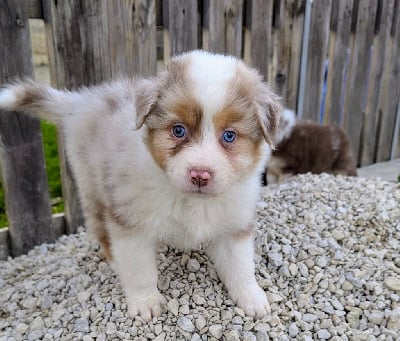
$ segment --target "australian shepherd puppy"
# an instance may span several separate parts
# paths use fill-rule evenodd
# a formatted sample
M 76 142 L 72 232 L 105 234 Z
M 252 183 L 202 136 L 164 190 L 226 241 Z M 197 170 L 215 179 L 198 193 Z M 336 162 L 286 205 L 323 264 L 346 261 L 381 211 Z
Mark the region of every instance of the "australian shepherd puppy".
M 340 175 L 357 176 L 356 162 L 351 149 L 350 143 L 348 138 L 341 128 L 335 125 L 320 125 L 314 122 L 306 120 L 296 121 L 295 113 L 292 110 L 284 109 L 274 140 L 276 148 L 267 164 L 266 172 L 267 184 L 280 182 L 289 177 L 298 174 L 310 172 L 315 174 L 319 174 L 324 172 L 336 175 Z
M 153 79 L 123 79 L 73 92 L 63 91 L 29 82 L 22 82 L 5 85 L 0 93 L 0 107 L 7 110 L 24 111 L 55 123 L 62 129 L 65 139 L 67 155 L 77 182 L 88 231 L 96 237 L 119 277 L 127 299 L 128 313 L 132 316 L 140 315 L 145 321 L 160 314 L 165 300 L 157 287 L 156 251 L 158 242 L 186 250 L 204 245 L 233 301 L 250 315 L 263 316 L 269 308 L 265 292 L 256 282 L 253 255 L 254 222 L 256 203 L 259 196 L 259 177 L 270 153 L 281 110 L 279 99 L 263 81 L 259 74 L 234 57 L 211 54 L 201 51 L 194 51 L 171 59 L 166 69 Z

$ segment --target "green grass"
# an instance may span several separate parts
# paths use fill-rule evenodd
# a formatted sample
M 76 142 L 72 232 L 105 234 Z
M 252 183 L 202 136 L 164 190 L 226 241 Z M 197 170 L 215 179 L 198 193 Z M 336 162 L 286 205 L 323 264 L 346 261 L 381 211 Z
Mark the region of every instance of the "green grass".
M 57 198 L 61 197 L 61 184 L 60 175 L 58 154 L 57 147 L 57 131 L 54 125 L 42 121 L 41 125 L 44 147 L 45 159 L 49 185 L 50 195 L 51 198 Z M 5 211 L 4 194 L 2 185 L 0 177 L 0 227 L 8 226 L 7 218 Z M 53 213 L 63 212 L 64 209 L 63 202 L 61 202 L 56 205 L 52 206 Z

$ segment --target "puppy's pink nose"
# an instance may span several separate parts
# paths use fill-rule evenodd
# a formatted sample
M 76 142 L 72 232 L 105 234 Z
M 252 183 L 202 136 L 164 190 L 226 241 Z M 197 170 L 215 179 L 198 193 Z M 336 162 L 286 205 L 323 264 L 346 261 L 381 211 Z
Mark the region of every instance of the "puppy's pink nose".
M 189 176 L 190 174 L 192 184 L 197 185 L 199 188 L 202 187 L 206 186 L 208 182 L 211 177 L 211 173 L 207 170 L 201 169 L 191 169 L 189 173 Z

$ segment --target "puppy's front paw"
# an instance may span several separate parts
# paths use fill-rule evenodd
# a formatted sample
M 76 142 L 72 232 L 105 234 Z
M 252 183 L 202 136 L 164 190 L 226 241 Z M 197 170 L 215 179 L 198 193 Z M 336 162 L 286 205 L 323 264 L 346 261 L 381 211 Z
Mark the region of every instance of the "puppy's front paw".
M 128 302 L 128 315 L 131 317 L 139 316 L 146 322 L 150 321 L 152 317 L 157 317 L 161 315 L 162 311 L 162 306 L 166 304 L 166 299 L 158 292 L 149 295 L 138 297 L 131 297 L 127 300 Z
M 246 314 L 260 318 L 270 313 L 270 308 L 267 297 L 264 291 L 256 284 L 251 285 L 243 287 L 238 290 L 236 290 L 235 294 L 231 294 L 237 305 L 244 310 Z

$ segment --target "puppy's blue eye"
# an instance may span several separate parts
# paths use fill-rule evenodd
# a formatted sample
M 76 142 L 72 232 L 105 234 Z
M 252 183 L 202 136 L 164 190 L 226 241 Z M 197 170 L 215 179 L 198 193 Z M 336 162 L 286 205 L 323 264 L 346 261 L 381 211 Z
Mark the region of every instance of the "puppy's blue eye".
M 223 141 L 227 143 L 232 143 L 236 138 L 236 133 L 234 131 L 228 130 L 223 133 Z
M 173 126 L 173 135 L 177 138 L 182 138 L 186 136 L 186 130 L 184 126 L 179 124 Z

